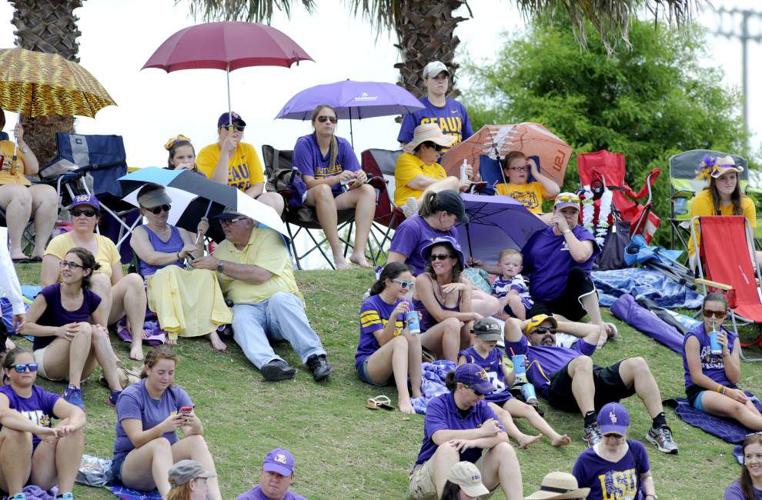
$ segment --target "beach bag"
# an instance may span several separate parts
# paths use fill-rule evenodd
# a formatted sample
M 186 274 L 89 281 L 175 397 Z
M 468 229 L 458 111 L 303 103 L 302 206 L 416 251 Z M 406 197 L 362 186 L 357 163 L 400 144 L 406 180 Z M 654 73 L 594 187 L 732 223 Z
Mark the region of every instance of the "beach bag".
M 602 250 L 596 261 L 596 269 L 601 270 L 607 270 L 620 269 L 628 267 L 625 261 L 625 249 L 630 243 L 630 223 L 622 221 L 616 221 L 609 230 L 605 238 Z
M 295 211 L 303 207 L 307 192 L 307 186 L 303 179 L 300 171 L 295 167 L 290 167 L 278 168 L 276 167 L 268 182 L 268 191 L 275 191 L 283 196 L 288 209 Z

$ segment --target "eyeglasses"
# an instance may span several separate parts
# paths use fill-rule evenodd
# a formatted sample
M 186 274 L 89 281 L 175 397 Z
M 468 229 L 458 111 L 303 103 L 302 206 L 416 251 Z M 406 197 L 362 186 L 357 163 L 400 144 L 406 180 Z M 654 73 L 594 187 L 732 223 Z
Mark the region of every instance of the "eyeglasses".
M 452 258 L 452 255 L 448 254 L 431 254 L 430 259 L 432 261 L 441 260 L 445 260 L 449 258 Z
M 415 282 L 411 280 L 393 279 L 393 282 L 398 284 L 401 288 L 405 289 L 412 288 L 415 284 Z
M 530 170 L 530 166 L 529 165 L 525 165 L 523 166 L 513 167 L 509 167 L 508 170 L 513 171 L 526 172 Z
M 703 309 L 703 316 L 706 318 L 722 318 L 726 316 L 727 315 L 727 311 L 720 311 Z
M 74 217 L 84 216 L 90 218 L 88 217 L 93 217 L 97 215 L 97 211 L 94 209 L 71 209 L 70 212 L 71 216 Z
M 159 206 L 151 208 L 143 207 L 141 207 L 155 215 L 159 215 L 162 211 L 169 212 L 171 209 L 171 205 L 167 204 L 164 204 Z
M 337 117 L 333 116 L 326 116 L 322 115 L 317 117 L 318 122 L 323 123 L 327 121 L 329 121 L 334 124 L 337 123 Z
M 84 268 L 84 266 L 71 261 L 62 260 L 59 264 L 61 268 L 78 269 Z
M 530 332 L 533 334 L 541 334 L 543 335 L 548 333 L 553 334 L 555 334 L 557 330 L 553 328 L 549 327 L 536 327 Z
M 579 203 L 580 199 L 578 195 L 571 193 L 562 193 L 557 195 L 555 199 L 555 203 Z
M 23 373 L 27 371 L 32 372 L 36 372 L 38 369 L 38 364 L 36 363 L 29 363 L 25 364 L 18 364 L 14 365 L 14 370 L 18 373 Z

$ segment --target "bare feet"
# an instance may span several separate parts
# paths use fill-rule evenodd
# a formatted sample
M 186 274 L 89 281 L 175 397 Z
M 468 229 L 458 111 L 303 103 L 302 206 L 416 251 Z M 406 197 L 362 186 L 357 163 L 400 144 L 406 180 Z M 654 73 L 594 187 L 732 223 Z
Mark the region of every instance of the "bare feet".
M 363 268 L 371 268 L 373 267 L 366 259 L 364 255 L 360 255 L 352 254 L 349 260 L 353 263 Z
M 551 438 L 551 442 L 552 446 L 557 447 L 565 446 L 570 444 L 571 442 L 571 438 L 567 435 L 558 435 L 552 439 Z
M 217 351 L 223 352 L 226 351 L 226 345 L 220 338 L 217 332 L 215 330 L 209 334 L 209 339 L 211 343 L 213 348 Z
M 142 344 L 137 344 L 133 342 L 133 345 L 131 346 L 130 355 L 130 359 L 136 360 L 137 361 L 142 361 L 144 358 L 142 346 Z
M 343 256 L 334 256 L 334 260 L 335 268 L 338 270 L 350 269 L 351 265 L 345 260 Z
M 166 340 L 166 344 L 169 345 L 177 345 L 177 338 L 172 338 L 168 335 L 167 334 Z
M 531 445 L 539 441 L 542 437 L 542 435 L 537 435 L 533 436 L 524 434 L 522 433 L 518 440 L 519 447 L 523 449 L 527 449 Z
M 403 414 L 415 414 L 415 411 L 410 401 L 410 400 L 401 400 L 398 402 L 398 406 L 400 410 Z

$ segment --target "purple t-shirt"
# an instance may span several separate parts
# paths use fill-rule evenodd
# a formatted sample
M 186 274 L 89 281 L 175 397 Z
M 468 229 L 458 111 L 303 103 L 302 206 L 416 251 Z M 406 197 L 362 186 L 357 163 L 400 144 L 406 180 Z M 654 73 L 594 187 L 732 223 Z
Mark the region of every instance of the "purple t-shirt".
M 36 385 L 32 386 L 32 394 L 28 399 L 17 395 L 10 385 L 2 385 L 0 391 L 9 399 L 9 407 L 19 412 L 34 424 L 44 427 L 53 427 L 52 423 L 52 419 L 56 417 L 54 413 L 54 407 L 60 396 L 57 394 L 51 393 Z M 35 435 L 33 435 L 33 447 L 37 446 L 41 440 Z
M 735 481 L 726 488 L 723 499 L 726 500 L 747 500 L 739 483 L 739 481 Z M 755 496 L 755 500 L 762 500 L 762 490 L 754 488 Z
M 101 301 L 100 297 L 89 289 L 83 289 L 83 300 L 81 305 L 76 311 L 69 311 L 64 308 L 61 302 L 60 282 L 43 288 L 40 292 L 46 300 L 46 309 L 37 321 L 37 324 L 47 326 L 57 327 L 76 322 L 85 322 L 90 323 L 92 314 L 98 307 Z M 42 349 L 54 341 L 58 337 L 54 336 L 33 337 L 33 350 Z
M 366 359 L 381 347 L 373 333 L 383 329 L 387 323 L 393 310 L 404 299 L 398 299 L 392 304 L 387 303 L 378 295 L 373 295 L 364 300 L 360 309 L 360 335 L 357 348 L 355 360 L 355 365 L 358 370 Z M 405 327 L 404 314 L 400 314 L 396 319 L 395 324 L 395 334 L 399 335 Z
M 473 363 L 478 365 L 484 369 L 496 391 L 484 397 L 486 401 L 502 404 L 512 398 L 504 377 L 502 369 L 504 354 L 497 346 L 489 352 L 486 358 L 482 357 L 473 346 L 460 352 L 459 357 L 464 355 L 467 363 Z
M 717 383 L 729 387 L 736 387 L 727 377 L 722 354 L 716 355 L 711 354 L 711 349 L 709 335 L 706 333 L 703 322 L 692 330 L 686 333 L 684 337 L 682 357 L 684 370 L 685 384 L 686 389 L 695 385 L 692 381 L 690 376 L 685 349 L 685 344 L 690 337 L 695 337 L 699 343 L 699 356 L 703 374 L 707 376 Z M 728 349 L 732 352 L 736 335 L 728 331 L 723 328 L 728 340 Z
M 527 337 L 522 336 L 519 342 L 507 342 L 505 347 L 507 355 L 526 354 L 528 362 L 527 378 L 543 396 L 547 399 L 550 382 L 555 374 L 575 358 L 584 355 L 590 356 L 596 351 L 596 346 L 587 342 L 582 338 L 573 343 L 571 348 L 555 346 L 530 346 Z
M 424 423 L 424 434 L 421 448 L 415 464 L 422 464 L 432 457 L 438 446 L 431 438 L 438 430 L 465 430 L 476 429 L 489 419 L 496 419 L 501 431 L 505 431 L 496 416 L 483 399 L 470 409 L 464 412 L 456 406 L 452 392 L 448 392 L 431 400 L 427 407 Z M 479 448 L 473 448 L 460 453 L 460 461 L 476 462 L 480 457 L 483 450 Z
M 148 237 L 150 243 L 154 251 L 168 253 L 176 253 L 182 250 L 185 244 L 177 227 L 170 225 L 171 233 L 170 237 L 166 242 L 160 239 L 158 235 L 146 225 L 141 225 Z M 170 264 L 166 264 L 159 266 L 151 265 L 139 259 L 139 267 L 140 275 L 146 278 L 154 274 L 160 269 L 169 265 L 183 266 L 183 261 L 179 259 Z
M 269 497 L 265 496 L 261 489 L 261 486 L 258 485 L 250 490 L 238 496 L 235 500 L 269 500 Z M 306 500 L 305 497 L 301 496 L 288 490 L 282 500 Z
M 338 149 L 335 165 L 330 167 L 330 150 L 324 157 L 317 143 L 315 133 L 298 138 L 293 151 L 292 164 L 300 170 L 302 174 L 313 177 L 317 179 L 340 174 L 343 170 L 356 171 L 360 170 L 360 165 L 350 143 L 341 137 L 336 137 Z M 337 196 L 342 193 L 342 185 L 338 183 L 332 186 L 333 195 Z
M 176 385 L 167 388 L 158 400 L 152 399 L 145 387 L 145 379 L 124 389 L 118 400 L 116 408 L 117 419 L 116 426 L 116 437 L 114 447 L 114 460 L 120 459 L 126 455 L 135 448 L 122 426 L 122 421 L 126 419 L 133 419 L 140 420 L 144 431 L 152 428 L 164 421 L 171 414 L 177 412 L 183 406 L 194 406 L 185 390 Z M 173 444 L 177 441 L 176 432 L 163 433 L 163 437 Z
M 432 228 L 423 218 L 418 215 L 414 215 L 401 223 L 396 230 L 390 245 L 390 251 L 400 253 L 406 257 L 406 263 L 410 269 L 411 273 L 416 276 L 425 270 L 426 263 L 425 259 L 421 256 L 420 251 L 425 244 L 432 239 L 439 237 L 448 236 L 458 240 L 458 229 L 454 227 L 446 231 L 442 231 Z
M 649 459 L 643 444 L 637 441 L 627 439 L 629 449 L 622 459 L 617 462 L 611 462 L 599 456 L 593 448 L 588 448 L 580 454 L 571 473 L 576 477 L 579 488 L 590 487 L 590 492 L 587 498 L 591 500 L 622 500 L 627 499 L 642 500 L 644 495 L 641 486 L 640 475 L 650 471 Z
M 398 137 L 399 143 L 408 143 L 412 140 L 415 128 L 419 125 L 426 123 L 436 123 L 444 134 L 456 137 L 456 144 L 470 137 L 474 133 L 465 107 L 458 101 L 448 98 L 444 107 L 438 107 L 431 103 L 427 97 L 423 97 L 419 100 L 424 105 L 423 109 L 404 115 Z
M 528 275 L 531 297 L 536 301 L 551 301 L 557 298 L 564 292 L 568 275 L 572 268 L 578 267 L 589 273 L 592 269 L 592 265 L 600 250 L 597 245 L 592 234 L 583 227 L 578 225 L 572 231 L 579 241 L 592 241 L 594 252 L 586 262 L 578 263 L 571 257 L 563 235 L 555 235 L 551 227 L 535 233 L 522 249 L 523 261 L 523 271 Z

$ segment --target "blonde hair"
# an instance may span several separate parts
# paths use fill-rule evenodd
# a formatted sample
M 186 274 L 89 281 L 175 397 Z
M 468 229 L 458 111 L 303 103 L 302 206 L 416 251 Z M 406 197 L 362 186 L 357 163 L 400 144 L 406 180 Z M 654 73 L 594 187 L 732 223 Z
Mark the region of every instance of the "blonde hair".
M 501 250 L 498 255 L 498 264 L 505 257 L 511 255 L 515 255 L 521 258 L 523 263 L 523 256 L 521 252 L 515 249 L 511 248 L 507 248 L 502 250 Z

